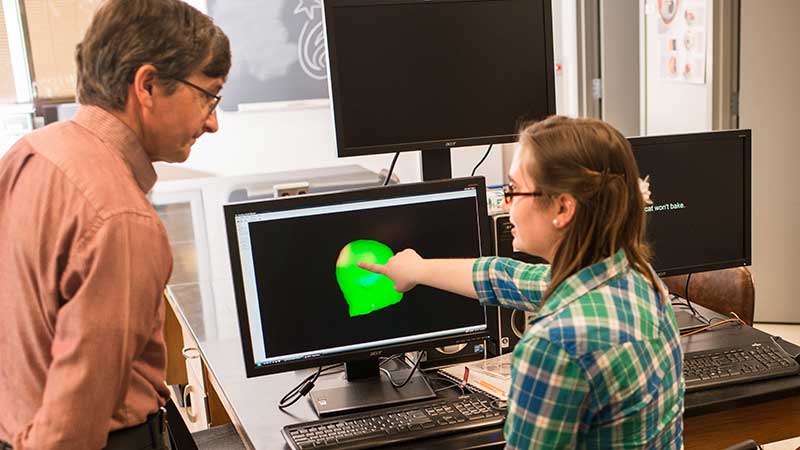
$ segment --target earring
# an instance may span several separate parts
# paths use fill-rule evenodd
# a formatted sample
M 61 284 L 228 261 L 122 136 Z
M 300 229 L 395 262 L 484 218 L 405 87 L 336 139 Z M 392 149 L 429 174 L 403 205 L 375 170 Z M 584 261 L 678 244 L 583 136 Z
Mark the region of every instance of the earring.
M 560 225 L 559 221 L 557 220 L 559 219 L 553 219 L 553 222 L 552 222 L 555 227 L 559 227 Z

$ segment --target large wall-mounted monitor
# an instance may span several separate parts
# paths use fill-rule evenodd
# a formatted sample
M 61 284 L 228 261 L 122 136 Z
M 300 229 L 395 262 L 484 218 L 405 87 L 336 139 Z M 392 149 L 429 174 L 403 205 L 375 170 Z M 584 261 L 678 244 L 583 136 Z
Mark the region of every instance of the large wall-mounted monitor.
M 449 148 L 515 141 L 520 121 L 540 119 L 555 113 L 555 96 L 551 0 L 325 0 L 324 4 L 332 102 L 339 157 L 395 152 L 423 150 L 423 164 L 427 156 L 446 154 L 449 165 Z M 439 173 L 424 173 L 425 179 L 435 179 Z M 423 166 L 423 173 L 441 168 Z
M 491 253 L 484 178 L 475 177 L 425 183 L 418 183 L 323 194 L 315 194 L 264 201 L 225 205 L 225 217 L 246 371 L 249 377 L 343 362 L 359 369 L 380 383 L 377 357 L 488 338 L 486 310 L 477 301 L 425 286 L 419 286 L 403 294 L 394 291 L 392 280 L 357 267 L 356 261 L 383 262 L 392 254 L 411 247 L 426 258 L 474 258 Z M 350 383 L 350 393 L 340 396 L 350 398 L 366 397 L 351 392 L 365 383 Z M 393 399 L 377 398 L 368 401 L 376 405 L 385 404 Z M 392 393 L 405 390 L 389 386 L 382 391 Z
M 661 277 L 747 265 L 751 265 L 751 130 L 733 130 L 728 131 L 662 136 L 638 137 L 629 139 L 642 176 L 649 179 L 653 204 L 647 207 L 647 237 L 654 250 L 653 267 Z

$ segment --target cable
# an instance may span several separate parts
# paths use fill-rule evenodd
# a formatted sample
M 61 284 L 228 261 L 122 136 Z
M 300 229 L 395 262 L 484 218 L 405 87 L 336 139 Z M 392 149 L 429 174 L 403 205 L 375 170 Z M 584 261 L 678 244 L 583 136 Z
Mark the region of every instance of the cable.
M 342 366 L 342 364 L 337 364 L 323 368 L 321 365 L 315 373 L 310 375 L 289 391 L 280 401 L 278 407 L 282 410 L 291 406 L 313 389 L 315 384 L 314 384 L 322 373 Z
M 507 405 L 507 400 L 493 400 L 490 404 L 490 405 L 493 409 L 500 410 L 506 410 L 508 406 Z
M 727 323 L 737 323 L 742 326 L 747 325 L 744 321 L 734 314 L 735 318 L 726 319 L 706 326 L 681 335 L 681 337 L 685 337 L 689 336 L 712 329 Z
M 390 181 L 397 161 L 399 157 L 400 152 L 396 152 L 394 157 L 388 170 L 383 186 L 387 186 L 388 185 Z
M 471 173 L 471 176 L 475 176 L 475 174 L 477 170 L 480 166 L 486 159 L 492 150 L 493 144 L 490 144 L 485 154 L 473 169 Z
M 691 277 L 692 273 L 687 274 L 687 278 L 684 292 L 686 301 L 688 306 L 695 316 L 698 316 L 699 314 L 693 306 L 689 298 L 689 290 L 688 292 Z
M 463 387 L 462 383 L 457 382 L 450 379 L 439 376 L 430 376 L 430 375 L 426 377 L 429 382 L 438 381 L 446 382 L 447 384 L 446 386 L 432 390 L 436 393 L 453 388 L 457 388 L 461 391 L 461 395 L 465 395 L 464 387 Z
M 672 298 L 671 299 L 671 304 L 673 308 L 677 307 L 681 307 L 685 308 L 689 310 L 692 316 L 696 317 L 700 320 L 706 324 L 710 324 L 711 320 L 706 317 L 696 309 L 690 304 L 680 300 L 686 300 L 679 295 L 670 291 L 669 294 Z
M 417 360 L 411 370 L 406 379 L 401 383 L 397 383 L 392 377 L 390 372 L 386 369 L 380 367 L 380 371 L 384 373 L 388 378 L 392 385 L 396 388 L 402 388 L 410 381 L 418 367 L 425 352 L 420 350 Z

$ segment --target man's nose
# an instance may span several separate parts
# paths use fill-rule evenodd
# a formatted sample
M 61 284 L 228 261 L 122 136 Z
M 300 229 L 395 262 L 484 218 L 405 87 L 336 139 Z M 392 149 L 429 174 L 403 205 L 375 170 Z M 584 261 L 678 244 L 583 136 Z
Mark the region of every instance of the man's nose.
M 218 131 L 219 127 L 217 117 L 217 113 L 216 108 L 206 119 L 204 124 L 204 128 L 205 132 L 214 133 Z

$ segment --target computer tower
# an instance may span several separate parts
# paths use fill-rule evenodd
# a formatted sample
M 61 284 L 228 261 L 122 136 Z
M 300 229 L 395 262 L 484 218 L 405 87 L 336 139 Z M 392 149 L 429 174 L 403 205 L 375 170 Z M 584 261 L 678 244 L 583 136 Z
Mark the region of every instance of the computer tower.
M 439 367 L 482 359 L 486 356 L 486 342 L 482 340 L 460 344 L 441 347 L 432 347 L 425 350 L 425 354 L 420 362 L 421 369 L 427 369 Z
M 500 307 L 487 307 L 487 317 L 489 324 L 489 330 L 492 338 L 487 341 L 487 355 L 492 356 L 499 356 L 512 351 L 524 333 L 530 314 L 523 311 Z M 494 249 L 497 256 L 512 258 L 519 261 L 532 264 L 547 263 L 543 258 L 514 250 L 513 245 L 512 227 L 508 213 L 493 216 L 493 230 Z

